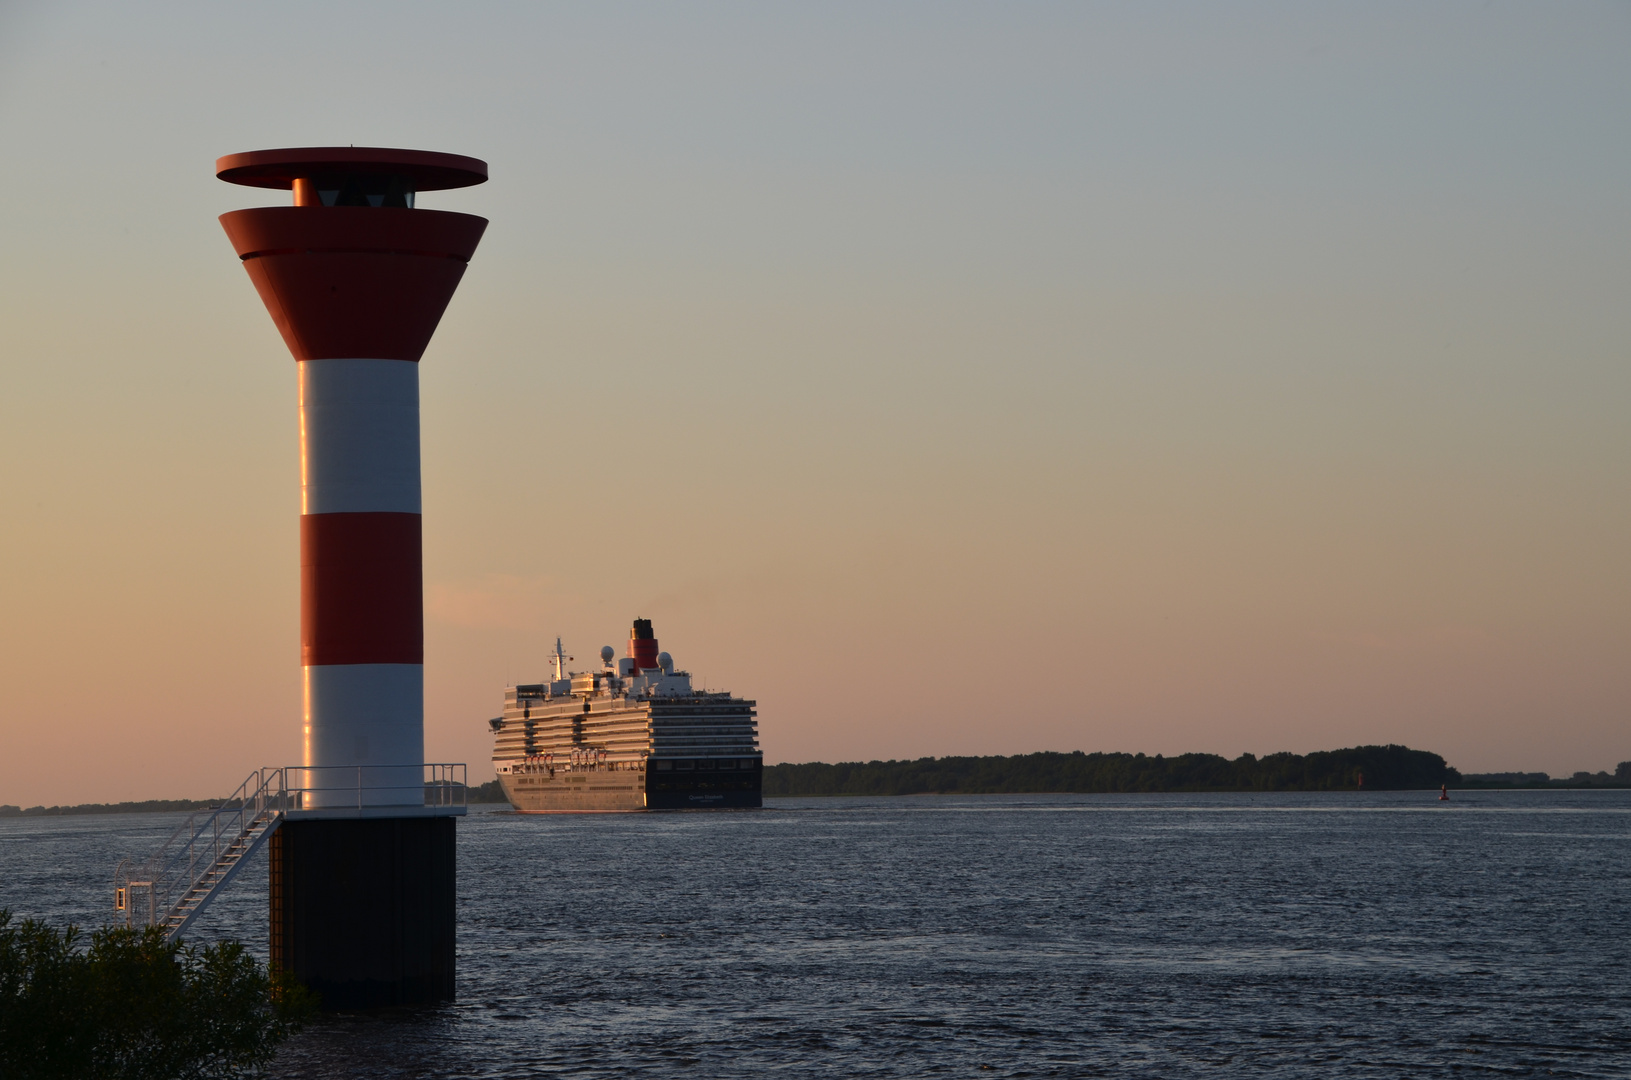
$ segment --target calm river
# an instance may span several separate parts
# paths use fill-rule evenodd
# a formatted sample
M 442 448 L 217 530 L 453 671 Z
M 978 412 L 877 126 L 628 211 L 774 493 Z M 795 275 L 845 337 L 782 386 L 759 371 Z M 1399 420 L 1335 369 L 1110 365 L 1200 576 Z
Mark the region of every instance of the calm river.
M 284 1077 L 1242 1076 L 1631 1076 L 1631 791 L 1462 793 L 1443 806 L 1432 792 L 1310 795 L 999 796 L 773 800 L 763 812 L 578 817 L 476 812 L 459 823 L 459 1001 L 444 1008 L 323 1018 L 286 1047 L 276 1073 Z M 17 914 L 94 925 L 108 917 L 113 862 L 156 846 L 180 814 L 0 820 L 0 904 Z M 264 854 L 202 919 L 196 939 L 235 935 L 266 955 Z

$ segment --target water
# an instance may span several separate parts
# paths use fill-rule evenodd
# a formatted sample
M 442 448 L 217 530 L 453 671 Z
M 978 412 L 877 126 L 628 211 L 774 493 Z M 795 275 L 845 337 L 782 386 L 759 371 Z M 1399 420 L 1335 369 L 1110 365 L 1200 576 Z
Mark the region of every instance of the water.
M 969 1076 L 1631 1076 L 1631 791 L 1460 793 L 1446 806 L 1429 794 L 1050 796 L 774 800 L 764 812 L 570 817 L 476 813 L 460 823 L 459 1001 L 442 1008 L 323 1018 L 286 1047 L 276 1072 L 282 1077 Z M 101 922 L 117 854 L 148 849 L 178 819 L 174 815 L 0 820 L 0 903 L 18 914 Z M 265 955 L 264 857 L 204 919 L 198 937 L 238 935 Z

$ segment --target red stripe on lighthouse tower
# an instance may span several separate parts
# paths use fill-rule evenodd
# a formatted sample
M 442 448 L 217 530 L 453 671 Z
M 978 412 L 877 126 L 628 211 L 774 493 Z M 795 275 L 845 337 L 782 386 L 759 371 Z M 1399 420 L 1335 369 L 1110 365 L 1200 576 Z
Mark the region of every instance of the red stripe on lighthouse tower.
M 418 363 L 486 225 L 484 218 L 411 208 L 416 190 L 462 186 L 486 180 L 484 163 L 452 155 L 347 148 L 258 152 L 219 160 L 218 175 L 234 182 L 295 190 L 297 206 L 237 210 L 220 219 L 298 365 L 302 498 L 301 541 L 301 652 L 305 678 L 304 754 L 311 807 L 422 805 L 423 747 L 423 632 Z
M 353 664 L 418 664 L 423 662 L 421 562 L 421 517 L 416 514 L 370 513 L 333 513 L 303 516 L 301 524 L 302 663 L 307 666 Z

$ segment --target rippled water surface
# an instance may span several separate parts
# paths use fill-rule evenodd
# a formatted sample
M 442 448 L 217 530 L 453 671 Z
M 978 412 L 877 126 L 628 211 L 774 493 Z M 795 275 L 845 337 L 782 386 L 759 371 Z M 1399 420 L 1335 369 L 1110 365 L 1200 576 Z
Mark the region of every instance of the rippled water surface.
M 1463 793 L 1444 806 L 1429 792 L 1364 795 L 1068 796 L 773 800 L 763 812 L 569 817 L 476 813 L 459 823 L 459 1001 L 444 1008 L 324 1018 L 286 1047 L 278 1072 L 285 1077 L 938 1076 L 1444 1075 L 1631 1076 L 1631 791 Z M 96 924 L 105 918 L 114 858 L 153 846 L 178 819 L 172 815 L 0 820 L 0 903 L 17 913 Z M 265 955 L 264 855 L 207 915 L 197 936 L 238 935 Z

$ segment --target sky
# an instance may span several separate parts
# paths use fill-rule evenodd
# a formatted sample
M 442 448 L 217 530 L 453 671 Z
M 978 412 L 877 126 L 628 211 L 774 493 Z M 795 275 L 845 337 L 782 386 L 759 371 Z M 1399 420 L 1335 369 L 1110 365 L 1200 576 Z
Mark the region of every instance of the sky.
M 294 366 L 215 218 L 288 197 L 215 181 L 215 157 L 267 147 L 352 144 L 444 150 L 488 161 L 488 185 L 422 196 L 420 206 L 485 215 L 489 229 L 421 366 L 425 533 L 427 756 L 491 776 L 488 729 L 508 683 L 540 678 L 557 634 L 583 667 L 641 616 L 700 682 L 756 699 L 768 762 L 1066 751 L 1265 753 L 1396 742 L 1440 753 L 1461 771 L 1610 769 L 1631 756 L 1631 63 L 1631 7 L 1622 4 L 1396 3 L 150 3 L 0 1 L 0 804 L 220 796 L 255 768 L 299 760 L 298 473 Z

